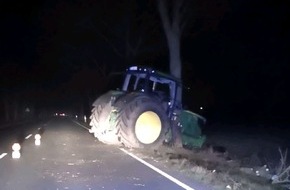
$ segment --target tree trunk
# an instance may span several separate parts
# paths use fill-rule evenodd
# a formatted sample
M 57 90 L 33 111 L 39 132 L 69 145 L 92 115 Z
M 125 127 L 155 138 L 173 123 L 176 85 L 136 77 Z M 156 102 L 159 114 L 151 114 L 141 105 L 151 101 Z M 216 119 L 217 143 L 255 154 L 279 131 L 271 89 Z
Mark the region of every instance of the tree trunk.
M 180 40 L 178 36 L 171 33 L 170 31 L 171 35 L 170 33 L 167 38 L 169 49 L 170 67 L 170 71 L 173 76 L 179 79 L 181 79 L 181 66 L 180 49 Z
M 176 0 L 172 5 L 173 13 L 172 17 L 173 17 L 171 21 L 169 13 L 168 5 L 168 3 L 166 7 L 166 1 L 164 0 L 159 0 L 158 5 L 159 11 L 163 26 L 167 41 L 169 53 L 169 59 L 170 73 L 175 77 L 181 80 L 182 66 L 180 52 L 180 39 L 181 35 L 180 16 L 180 9 L 179 9 L 182 4 L 182 0 Z M 182 147 L 182 143 L 181 130 L 179 126 L 178 126 L 176 122 L 172 121 L 172 134 L 173 142 L 175 147 Z M 178 88 L 177 91 L 176 101 L 177 105 L 182 105 L 182 88 Z
M 181 14 L 179 9 L 182 4 L 182 0 L 176 0 L 172 5 L 173 12 L 172 15 L 173 18 L 171 20 L 170 18 L 168 5 L 165 0 L 159 0 L 158 5 L 159 11 L 163 26 L 167 41 L 169 53 L 169 59 L 170 73 L 175 77 L 179 79 L 183 78 L 181 77 L 182 72 L 182 65 L 180 53 L 180 41 L 182 29 L 180 22 Z M 182 89 L 179 89 L 178 96 L 176 97 L 178 102 L 181 103 L 182 101 Z
M 179 36 L 171 32 L 170 31 L 167 38 L 169 51 L 170 65 L 170 73 L 175 77 L 181 80 L 182 76 L 181 77 L 182 71 L 182 65 L 180 53 L 180 41 Z M 177 91 L 178 89 L 176 100 L 178 103 L 178 104 L 182 105 L 182 88 L 178 88 Z

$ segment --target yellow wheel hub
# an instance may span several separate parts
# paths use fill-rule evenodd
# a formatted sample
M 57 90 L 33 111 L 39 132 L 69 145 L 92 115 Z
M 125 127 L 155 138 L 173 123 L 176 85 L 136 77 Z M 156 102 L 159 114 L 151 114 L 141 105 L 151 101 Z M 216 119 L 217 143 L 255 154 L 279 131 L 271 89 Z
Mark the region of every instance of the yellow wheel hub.
M 135 133 L 137 138 L 141 143 L 146 144 L 150 144 L 157 140 L 160 135 L 162 127 L 161 121 L 158 115 L 155 113 L 151 111 L 146 111 L 139 116 L 136 122 L 135 129 Z

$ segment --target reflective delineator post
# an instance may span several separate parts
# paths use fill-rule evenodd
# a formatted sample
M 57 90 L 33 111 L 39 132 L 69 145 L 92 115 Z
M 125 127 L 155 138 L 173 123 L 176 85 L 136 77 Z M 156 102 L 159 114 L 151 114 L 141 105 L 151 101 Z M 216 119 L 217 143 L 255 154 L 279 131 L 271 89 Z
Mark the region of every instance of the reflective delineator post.
M 21 147 L 19 143 L 14 143 L 12 146 L 12 158 L 15 159 L 19 159 L 21 155 L 20 151 Z
M 85 117 L 84 115 L 84 121 L 86 124 L 87 119 L 86 115 Z
M 40 141 L 41 137 L 40 134 L 36 134 L 35 137 L 35 145 L 38 146 L 41 144 L 41 139 Z

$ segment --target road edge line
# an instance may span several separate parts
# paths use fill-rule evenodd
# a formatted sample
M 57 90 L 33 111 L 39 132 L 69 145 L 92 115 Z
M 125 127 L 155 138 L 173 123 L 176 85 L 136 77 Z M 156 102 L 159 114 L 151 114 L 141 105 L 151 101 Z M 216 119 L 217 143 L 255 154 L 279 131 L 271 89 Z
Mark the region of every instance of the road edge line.
M 0 155 L 0 159 L 4 158 L 7 154 L 8 153 L 3 153 Z
M 25 137 L 26 140 L 30 138 L 32 135 L 33 134 L 30 134 Z
M 87 130 L 91 130 L 90 129 L 76 121 L 72 120 L 75 124 L 77 124 L 83 128 Z
M 118 148 L 122 151 L 128 155 L 132 157 L 143 164 L 150 168 L 156 172 L 160 174 L 176 184 L 183 188 L 187 190 L 197 190 L 187 185 L 179 180 L 168 174 L 156 167 L 145 161 L 133 154 L 122 148 Z

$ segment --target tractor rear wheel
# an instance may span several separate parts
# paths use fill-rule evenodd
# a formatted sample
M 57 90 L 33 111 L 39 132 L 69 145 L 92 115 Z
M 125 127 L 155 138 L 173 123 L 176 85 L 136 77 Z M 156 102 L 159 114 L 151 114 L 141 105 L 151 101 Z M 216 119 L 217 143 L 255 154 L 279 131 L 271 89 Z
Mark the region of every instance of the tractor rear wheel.
M 168 132 L 169 126 L 169 120 L 164 109 L 160 103 L 148 97 L 144 96 L 142 97 L 138 97 L 130 102 L 123 110 L 119 119 L 119 136 L 121 141 L 126 147 L 135 148 L 156 148 L 163 144 L 166 137 L 166 132 Z
M 91 116 L 91 120 L 90 124 L 92 127 L 90 131 L 91 131 L 98 140 L 106 144 L 109 144 L 120 145 L 120 140 L 119 142 L 116 128 L 111 128 L 110 125 L 110 118 L 111 112 L 113 109 L 109 102 L 105 104 L 106 103 L 95 106 L 94 108 L 93 108 Z

